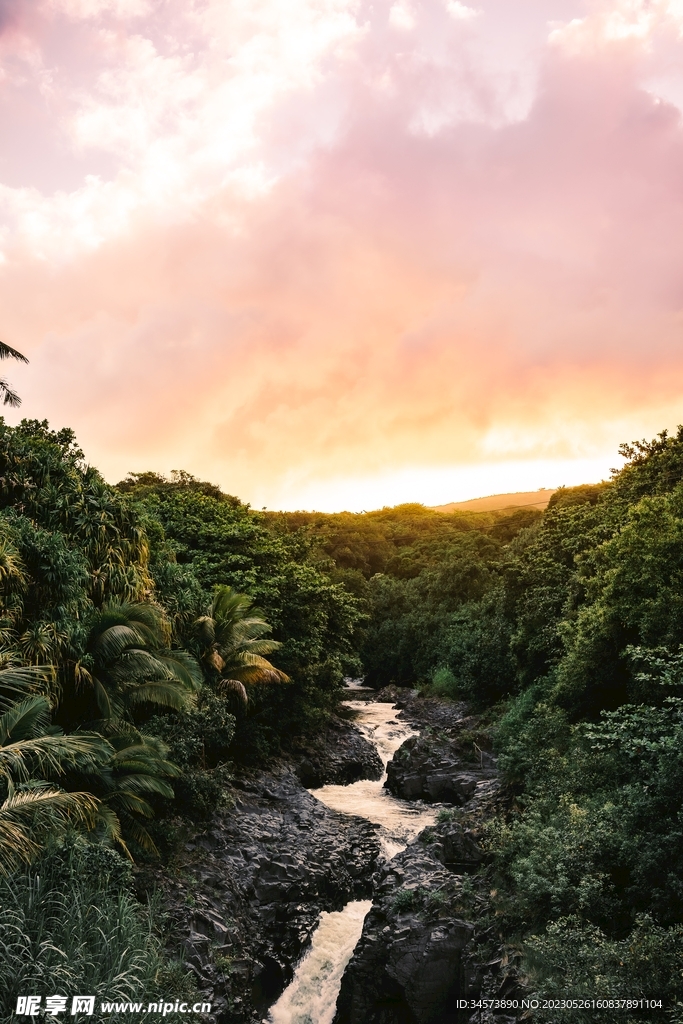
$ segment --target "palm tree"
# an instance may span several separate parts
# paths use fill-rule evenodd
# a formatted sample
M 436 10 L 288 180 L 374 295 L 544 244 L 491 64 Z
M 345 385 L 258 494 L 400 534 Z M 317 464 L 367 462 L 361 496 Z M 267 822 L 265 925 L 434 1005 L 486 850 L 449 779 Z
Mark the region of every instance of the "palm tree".
M 165 778 L 181 775 L 181 770 L 167 759 L 168 748 L 159 738 L 140 734 L 134 729 L 108 737 L 114 752 L 105 770 L 99 773 L 95 785 L 96 790 L 101 799 L 100 816 L 108 836 L 114 839 L 130 858 L 130 853 L 123 837 L 122 832 L 144 850 L 156 854 L 158 851 L 150 835 L 138 819 L 142 817 L 149 819 L 155 815 L 147 797 L 156 795 L 172 799 L 175 793 Z
M 167 625 L 160 610 L 150 605 L 118 605 L 105 608 L 91 624 L 88 646 L 92 672 L 80 664 L 80 683 L 89 682 L 94 690 L 102 720 L 96 722 L 98 733 L 77 731 L 65 735 L 51 721 L 49 697 L 55 672 L 51 666 L 10 666 L 0 670 L 0 873 L 30 861 L 40 850 L 45 834 L 72 826 L 95 828 L 100 838 L 117 843 L 129 857 L 128 841 L 150 852 L 157 852 L 153 841 L 139 819 L 154 817 L 149 795 L 173 798 L 174 792 L 166 779 L 181 773 L 167 758 L 167 748 L 158 738 L 143 735 L 127 720 L 136 706 L 147 704 L 183 709 L 198 687 L 202 672 L 194 659 L 184 651 L 171 651 L 159 646 L 164 642 Z
M 46 696 L 49 682 L 55 672 L 51 666 L 18 666 L 6 663 L 0 670 L 0 714 L 6 712 L 19 701 L 29 696 L 34 695 Z
M 154 605 L 130 602 L 111 602 L 94 614 L 86 643 L 86 652 L 76 666 L 77 684 L 91 686 L 102 722 L 107 731 L 116 730 L 121 722 L 131 722 L 135 709 L 147 705 L 181 710 L 191 702 L 194 694 L 200 689 L 202 681 L 201 668 L 188 652 L 169 649 L 170 627 L 162 611 Z
M 130 856 L 124 835 L 149 852 L 158 852 L 150 836 L 138 819 L 153 817 L 153 810 L 146 797 L 153 795 L 174 798 L 173 790 L 165 778 L 180 775 L 180 769 L 167 760 L 167 747 L 156 737 L 144 736 L 132 727 L 106 738 L 96 733 L 77 732 L 65 735 L 51 723 L 49 702 L 43 694 L 35 692 L 46 685 L 47 670 L 30 667 L 0 670 L 0 865 L 0 875 L 16 869 L 19 864 L 30 862 L 40 851 L 44 838 L 74 826 L 97 830 L 106 840 L 115 842 Z M 68 792 L 56 785 L 55 779 L 62 779 L 67 790 L 78 779 L 84 781 L 88 791 Z
M 195 630 L 202 649 L 202 660 L 219 675 L 218 689 L 235 693 L 243 703 L 247 704 L 248 696 L 244 684 L 260 684 L 289 682 L 289 677 L 270 663 L 266 657 L 281 647 L 279 642 L 265 637 L 273 630 L 248 596 L 237 592 L 231 586 L 218 586 L 215 592 L 213 600 L 205 615 L 195 620 Z
M 29 864 L 41 851 L 47 840 L 76 826 L 94 828 L 99 801 L 89 792 L 66 792 L 42 782 L 36 782 L 32 787 L 16 791 L 6 797 L 0 804 L 0 874 L 7 875 L 15 871 L 23 864 Z
M 0 378 L 0 394 L 4 395 L 4 404 L 13 407 L 18 407 L 21 403 L 21 398 L 12 389 L 7 380 Z M 12 348 L 4 343 L 0 342 L 0 360 L 9 358 L 13 358 L 24 363 L 28 363 L 28 359 L 23 354 Z
M 75 826 L 94 827 L 99 801 L 90 792 L 65 792 L 51 780 L 73 770 L 81 772 L 96 770 L 111 760 L 113 749 L 100 735 L 85 734 L 65 736 L 50 724 L 50 706 L 43 695 L 24 695 L 23 699 L 12 701 L 10 694 L 33 688 L 38 676 L 36 670 L 8 669 L 0 671 L 0 706 L 4 708 L 0 718 L 0 874 L 7 874 L 23 863 L 28 863 L 39 853 L 44 839 Z

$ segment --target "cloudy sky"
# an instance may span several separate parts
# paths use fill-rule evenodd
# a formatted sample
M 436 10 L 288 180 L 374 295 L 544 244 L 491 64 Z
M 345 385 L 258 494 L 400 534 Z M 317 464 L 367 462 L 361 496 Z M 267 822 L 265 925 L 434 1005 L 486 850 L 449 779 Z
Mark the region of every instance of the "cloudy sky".
M 25 399 L 20 414 L 74 427 L 88 458 L 113 482 L 130 470 L 186 468 L 261 508 L 369 508 L 411 499 L 432 504 L 484 494 L 601 479 L 617 462 L 617 444 L 677 426 L 683 411 L 683 0 L 337 0 L 0 0 L 0 338 L 29 355 L 30 366 L 7 365 L 7 375 Z

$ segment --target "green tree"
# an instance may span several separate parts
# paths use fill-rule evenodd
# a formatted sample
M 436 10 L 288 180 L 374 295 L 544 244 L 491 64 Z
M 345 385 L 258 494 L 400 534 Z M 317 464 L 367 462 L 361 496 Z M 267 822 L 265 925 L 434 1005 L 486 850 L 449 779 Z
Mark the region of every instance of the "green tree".
M 614 535 L 578 561 L 578 578 L 585 588 L 587 599 L 575 618 L 567 620 L 563 628 L 563 639 L 566 651 L 558 665 L 555 699 L 568 708 L 575 717 L 593 715 L 602 708 L 613 708 L 633 697 L 633 677 L 629 667 L 627 649 L 632 644 L 676 650 L 683 640 L 683 485 L 679 485 L 670 494 L 645 497 L 629 508 L 624 524 Z
M 51 724 L 49 701 L 39 691 L 46 686 L 45 672 L 38 669 L 7 668 L 0 671 L 0 827 L 0 873 L 14 870 L 23 862 L 30 862 L 37 854 L 47 836 L 77 825 L 93 828 L 99 803 L 90 792 L 67 792 L 55 784 L 56 780 L 65 781 L 69 773 L 102 768 L 112 753 L 110 745 L 98 735 L 79 734 L 65 736 Z
M 223 586 L 216 589 L 213 600 L 205 615 L 196 620 L 195 625 L 203 662 L 218 675 L 217 690 L 235 692 L 245 704 L 248 698 L 244 684 L 253 685 L 289 682 L 289 677 L 267 660 L 267 656 L 278 650 L 282 644 L 266 636 L 273 631 L 248 596 L 238 593 L 228 586 Z
M 117 728 L 121 722 L 134 722 L 136 713 L 161 707 L 180 709 L 186 706 L 202 684 L 202 673 L 194 658 L 186 651 L 169 649 L 170 630 L 162 609 L 154 605 L 141 603 L 111 603 L 93 613 L 83 654 L 75 667 L 75 679 L 81 690 L 86 685 L 91 689 L 97 710 L 92 709 L 92 720 L 98 719 L 108 728 Z M 89 714 L 80 704 L 76 692 L 72 711 L 82 722 Z

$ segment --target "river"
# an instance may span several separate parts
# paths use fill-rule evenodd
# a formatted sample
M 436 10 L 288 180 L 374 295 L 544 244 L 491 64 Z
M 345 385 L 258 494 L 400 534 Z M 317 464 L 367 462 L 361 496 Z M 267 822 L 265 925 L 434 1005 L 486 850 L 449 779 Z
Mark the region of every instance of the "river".
M 272 1008 L 264 1024 L 332 1024 L 343 973 L 361 934 L 364 919 L 372 904 L 370 900 L 349 902 L 340 912 L 323 913 L 309 950 L 299 965 L 292 981 Z M 435 821 L 437 809 L 396 799 L 384 787 L 386 772 L 379 781 L 363 780 L 346 786 L 330 785 L 309 792 L 334 810 L 361 816 L 381 827 L 380 836 L 385 857 L 389 859 L 405 847 L 424 828 Z M 417 732 L 396 719 L 396 709 L 393 704 L 351 700 L 344 703 L 358 713 L 354 723 L 375 746 L 385 767 L 399 746 Z M 359 689 L 358 685 L 351 683 L 349 690 Z

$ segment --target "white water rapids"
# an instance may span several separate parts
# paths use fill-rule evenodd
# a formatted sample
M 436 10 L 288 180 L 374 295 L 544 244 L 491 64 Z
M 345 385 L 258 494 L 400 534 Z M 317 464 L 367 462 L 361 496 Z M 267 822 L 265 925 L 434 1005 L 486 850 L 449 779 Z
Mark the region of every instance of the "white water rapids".
M 368 900 L 350 902 L 339 912 L 322 914 L 320 923 L 313 936 L 310 949 L 299 965 L 292 981 L 272 1008 L 264 1024 L 332 1024 L 342 975 L 361 934 L 364 919 L 373 904 Z M 412 804 L 395 798 L 383 788 L 387 772 L 377 781 L 363 780 L 346 786 L 328 785 L 310 792 L 332 809 L 361 816 L 381 826 L 381 837 L 384 855 L 389 859 L 401 850 L 425 827 L 435 821 L 436 808 Z M 385 767 L 403 741 L 416 733 L 409 726 L 396 720 L 396 710 L 393 704 L 350 700 L 347 705 L 359 714 L 354 723 L 376 748 Z

